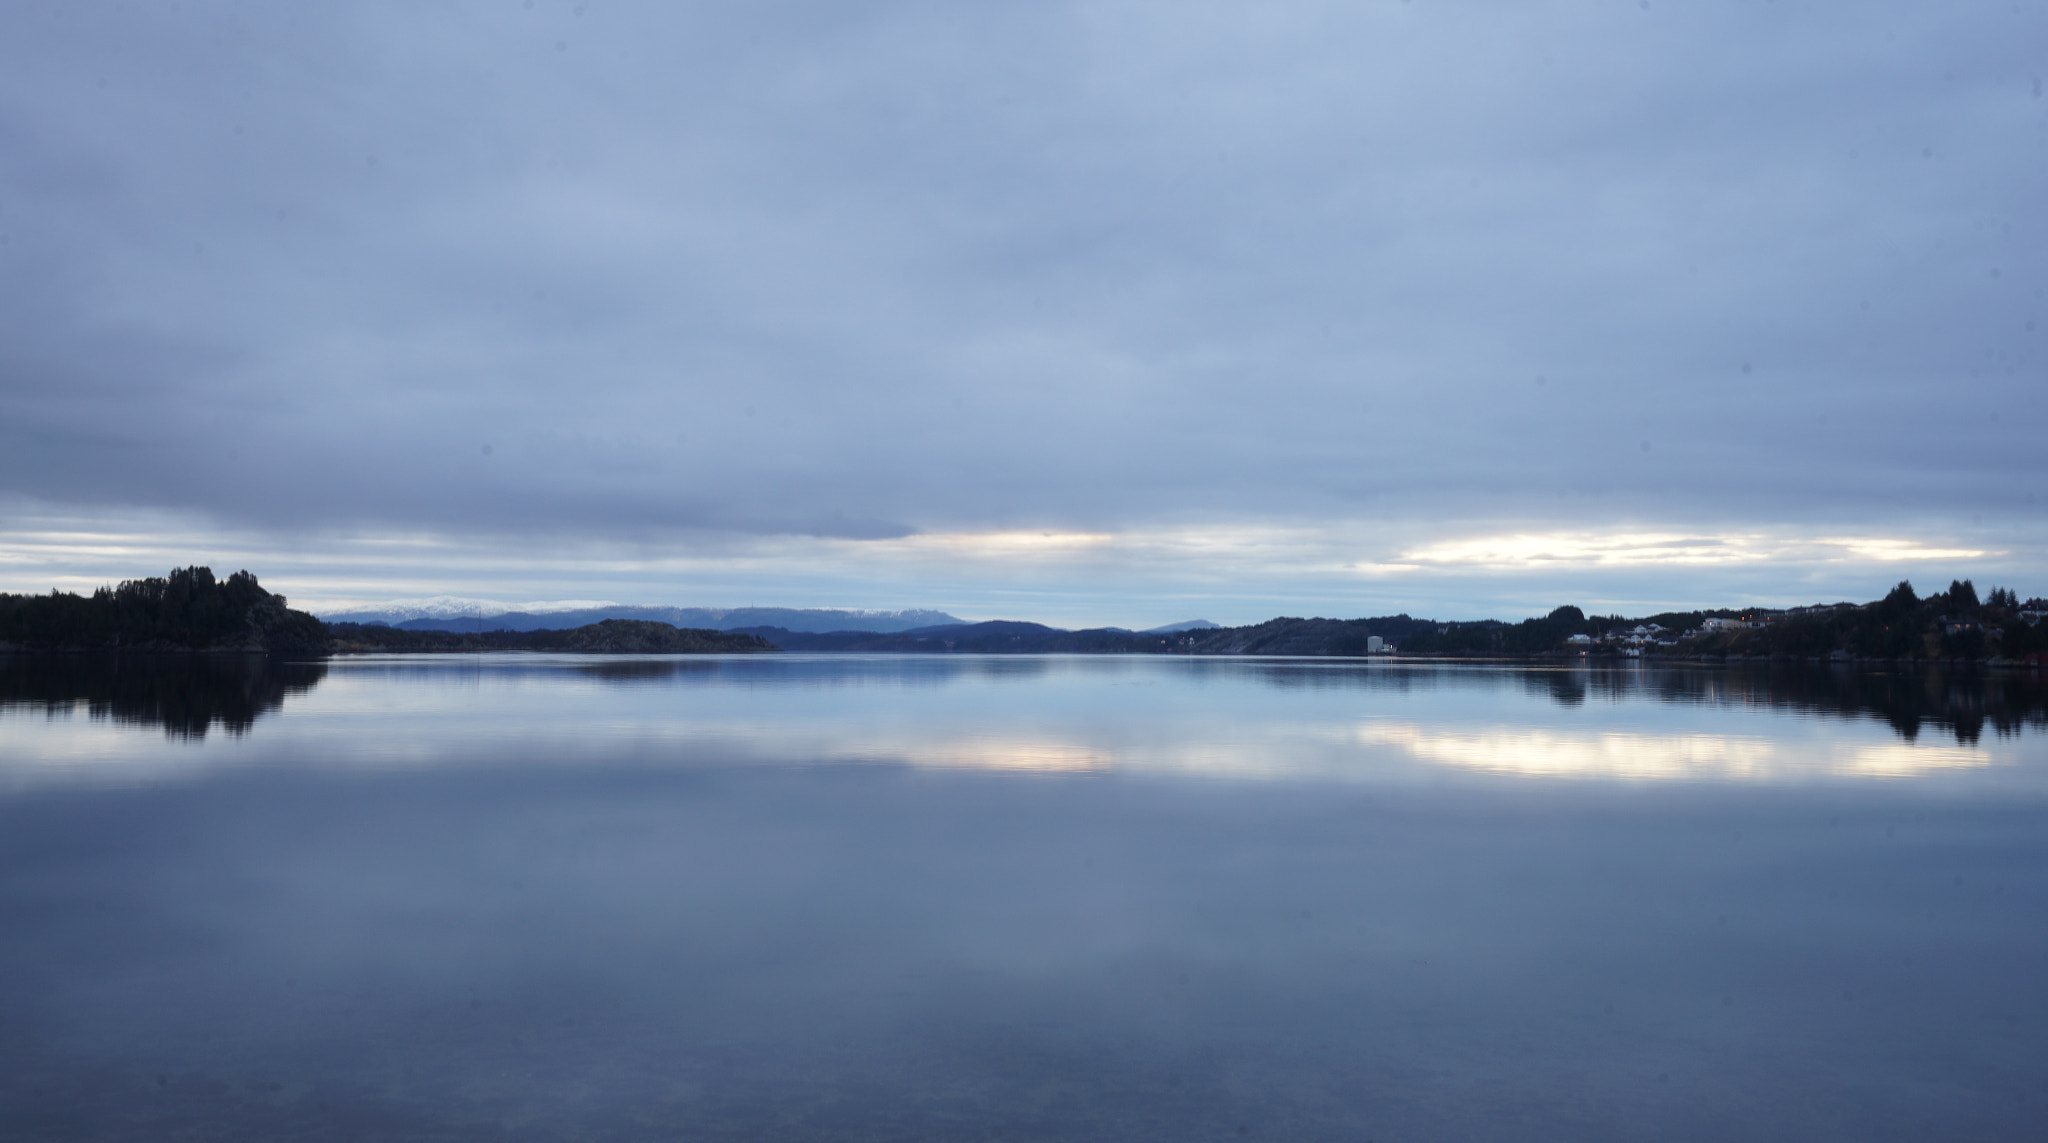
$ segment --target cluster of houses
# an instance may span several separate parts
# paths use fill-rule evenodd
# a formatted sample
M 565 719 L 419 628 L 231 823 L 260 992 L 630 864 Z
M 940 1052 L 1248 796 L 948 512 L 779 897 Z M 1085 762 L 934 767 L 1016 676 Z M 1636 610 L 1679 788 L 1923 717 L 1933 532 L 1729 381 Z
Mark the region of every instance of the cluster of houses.
M 1571 648 L 1590 649 L 1595 646 L 1616 647 L 1625 657 L 1640 657 L 1645 646 L 1676 647 L 1683 641 L 1701 636 L 1764 628 L 1787 618 L 1858 609 L 1858 604 L 1837 603 L 1798 607 L 1781 610 L 1755 610 L 1732 617 L 1705 617 L 1698 628 L 1674 632 L 1656 623 L 1640 624 L 1627 628 L 1611 628 L 1598 636 L 1579 634 L 1568 637 L 1565 643 Z M 1952 635 L 1972 630 L 1995 634 L 2000 630 L 1975 619 L 1943 619 L 1945 633 Z M 2032 627 L 2048 618 L 2048 603 L 2035 599 L 2016 612 L 2018 618 Z
M 1685 633 L 1672 632 L 1661 624 L 1649 623 L 1627 628 L 1611 628 L 1598 637 L 1582 634 L 1571 635 L 1566 641 L 1569 647 L 1588 648 L 1597 645 L 1619 647 L 1624 657 L 1640 657 L 1647 646 L 1676 646 Z
M 1638 624 L 1627 628 L 1613 627 L 1599 635 L 1573 635 L 1566 640 L 1567 646 L 1584 649 L 1600 646 L 1618 648 L 1624 657 L 1640 657 L 1646 647 L 1675 647 L 1685 640 L 1704 635 L 1766 627 L 1787 616 L 1827 611 L 1846 605 L 1823 605 L 1780 611 L 1755 610 L 1735 617 L 1706 617 L 1700 627 L 1677 632 L 1655 623 Z
M 1754 610 L 1735 617 L 1708 617 L 1703 619 L 1699 634 L 1728 632 L 1767 627 L 1783 619 L 1821 614 L 1841 610 L 1855 610 L 1857 605 L 1844 603 L 1840 604 L 1806 606 L 1780 610 Z

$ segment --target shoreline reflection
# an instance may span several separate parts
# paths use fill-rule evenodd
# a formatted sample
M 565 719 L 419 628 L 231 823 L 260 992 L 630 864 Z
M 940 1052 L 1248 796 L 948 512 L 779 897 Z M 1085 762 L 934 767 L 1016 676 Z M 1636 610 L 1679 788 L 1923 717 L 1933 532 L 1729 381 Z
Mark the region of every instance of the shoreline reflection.
M 306 695 L 326 676 L 329 667 L 323 662 L 287 661 L 264 655 L 7 655 L 0 655 L 0 715 L 18 707 L 50 716 L 69 715 L 82 708 L 91 719 L 140 728 L 160 728 L 170 738 L 202 740 L 215 728 L 237 738 L 247 734 L 259 718 L 282 711 L 287 697 Z
M 217 730 L 243 740 L 259 720 L 276 718 L 275 734 L 304 739 L 341 704 L 374 719 L 326 726 L 319 755 L 345 761 L 408 743 L 408 756 L 455 758 L 490 742 L 509 760 L 540 750 L 628 741 L 782 762 L 834 760 L 1036 772 L 1143 771 L 1277 776 L 1355 771 L 1365 748 L 1438 766 L 1529 775 L 1746 780 L 1801 775 L 1898 777 L 2000 766 L 2010 752 L 1984 744 L 2048 732 L 2048 688 L 2028 673 L 1670 666 L 1607 667 L 1095 656 L 395 656 L 292 663 L 259 656 L 0 656 L 0 719 L 83 714 L 118 728 L 160 728 L 168 739 L 198 743 Z M 47 738 L 39 747 L 18 741 L 20 764 L 86 744 Z M 1785 715 L 1830 730 L 1785 736 Z M 1869 740 L 1880 724 L 1892 733 L 1889 743 Z M 1931 729 L 1954 743 L 1924 740 Z

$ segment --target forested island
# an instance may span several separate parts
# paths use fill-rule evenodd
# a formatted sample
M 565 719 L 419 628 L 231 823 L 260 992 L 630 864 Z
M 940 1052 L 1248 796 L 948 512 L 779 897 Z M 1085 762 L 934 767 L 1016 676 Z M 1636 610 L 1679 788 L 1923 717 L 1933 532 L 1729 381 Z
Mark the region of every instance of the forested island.
M 87 596 L 53 591 L 46 595 L 0 594 L 0 651 L 129 652 L 233 652 L 309 656 L 356 652 L 547 651 L 599 653 L 735 653 L 775 651 L 776 647 L 753 635 L 679 628 L 655 621 L 609 620 L 569 630 L 456 632 L 399 630 L 390 627 L 324 623 L 311 614 L 287 608 L 285 597 L 265 591 L 247 570 L 217 580 L 209 567 L 174 569 L 167 577 L 130 580 Z
M 587 653 L 686 653 L 826 652 L 1331 656 L 1398 655 L 1457 658 L 1659 658 L 1700 660 L 1957 661 L 2038 665 L 2048 646 L 2048 602 L 1995 587 L 1982 598 L 1968 579 L 1923 598 L 1905 581 L 1880 600 L 1782 609 L 1728 609 L 1662 613 L 1643 617 L 1589 616 L 1573 605 L 1517 622 L 1494 620 L 1442 622 L 1401 615 L 1350 619 L 1280 617 L 1256 625 L 1138 633 L 1117 628 L 1066 630 L 1029 622 L 959 623 L 894 632 L 797 632 L 778 627 L 701 630 L 647 620 L 611 619 L 562 630 L 491 629 L 481 617 L 474 631 L 422 630 L 363 623 L 325 623 L 264 589 L 247 570 L 219 580 L 203 566 L 79 594 L 0 595 L 0 650 L 265 652 L 293 656 L 363 653 L 528 651 Z

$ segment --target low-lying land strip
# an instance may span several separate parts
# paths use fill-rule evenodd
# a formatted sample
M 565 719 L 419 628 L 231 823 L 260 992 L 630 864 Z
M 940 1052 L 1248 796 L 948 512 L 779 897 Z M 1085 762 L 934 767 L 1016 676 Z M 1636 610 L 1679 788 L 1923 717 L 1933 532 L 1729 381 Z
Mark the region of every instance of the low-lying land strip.
M 1249 626 L 1146 632 L 1107 628 L 1072 631 L 1026 622 L 955 623 L 902 631 L 805 632 L 770 626 L 719 630 L 679 627 L 660 621 L 616 618 L 563 630 L 509 629 L 427 630 L 358 623 L 324 623 L 263 589 L 246 570 L 217 581 L 206 567 L 174 570 L 167 578 L 128 581 L 92 594 L 0 595 L 0 650 L 268 652 L 295 655 L 345 653 L 531 651 L 598 653 L 735 653 L 787 651 L 926 653 L 1087 653 L 1308 656 L 1363 656 L 1382 653 L 1449 658 L 1534 658 L 1577 657 L 1723 659 L 1933 660 L 2034 663 L 2048 652 L 2048 603 L 1995 587 L 1982 600 L 1968 580 L 1923 598 L 1903 581 L 1881 600 L 1786 609 L 1731 609 L 1664 613 L 1647 617 L 1591 616 L 1571 605 L 1514 624 L 1498 620 L 1442 622 L 1400 615 L 1350 620 L 1282 617 Z
M 405 630 L 379 625 L 329 624 L 331 648 L 334 653 L 536 651 L 591 653 L 687 654 L 770 652 L 778 649 L 774 644 L 750 634 L 678 627 L 657 621 L 612 619 L 565 630 L 496 631 L 468 632 Z

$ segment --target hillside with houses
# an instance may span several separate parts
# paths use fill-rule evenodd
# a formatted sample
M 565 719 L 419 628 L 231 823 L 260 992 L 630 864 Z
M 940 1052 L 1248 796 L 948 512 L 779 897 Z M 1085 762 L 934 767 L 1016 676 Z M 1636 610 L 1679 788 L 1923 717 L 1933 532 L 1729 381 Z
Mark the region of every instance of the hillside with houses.
M 1992 588 L 1981 600 L 1972 582 L 1963 579 L 1923 599 L 1908 582 L 1902 582 L 1882 599 L 1862 604 L 1843 602 L 1779 609 L 1727 609 L 1626 618 L 1620 616 L 1588 617 L 1572 606 L 1514 625 L 1493 621 L 1446 624 L 1410 636 L 1396 645 L 1403 654 L 1475 656 L 1561 654 L 1618 658 L 1664 657 L 1705 659 L 1940 660 L 2037 663 L 2048 649 L 2048 600 L 2033 598 L 2022 603 L 2010 589 Z

